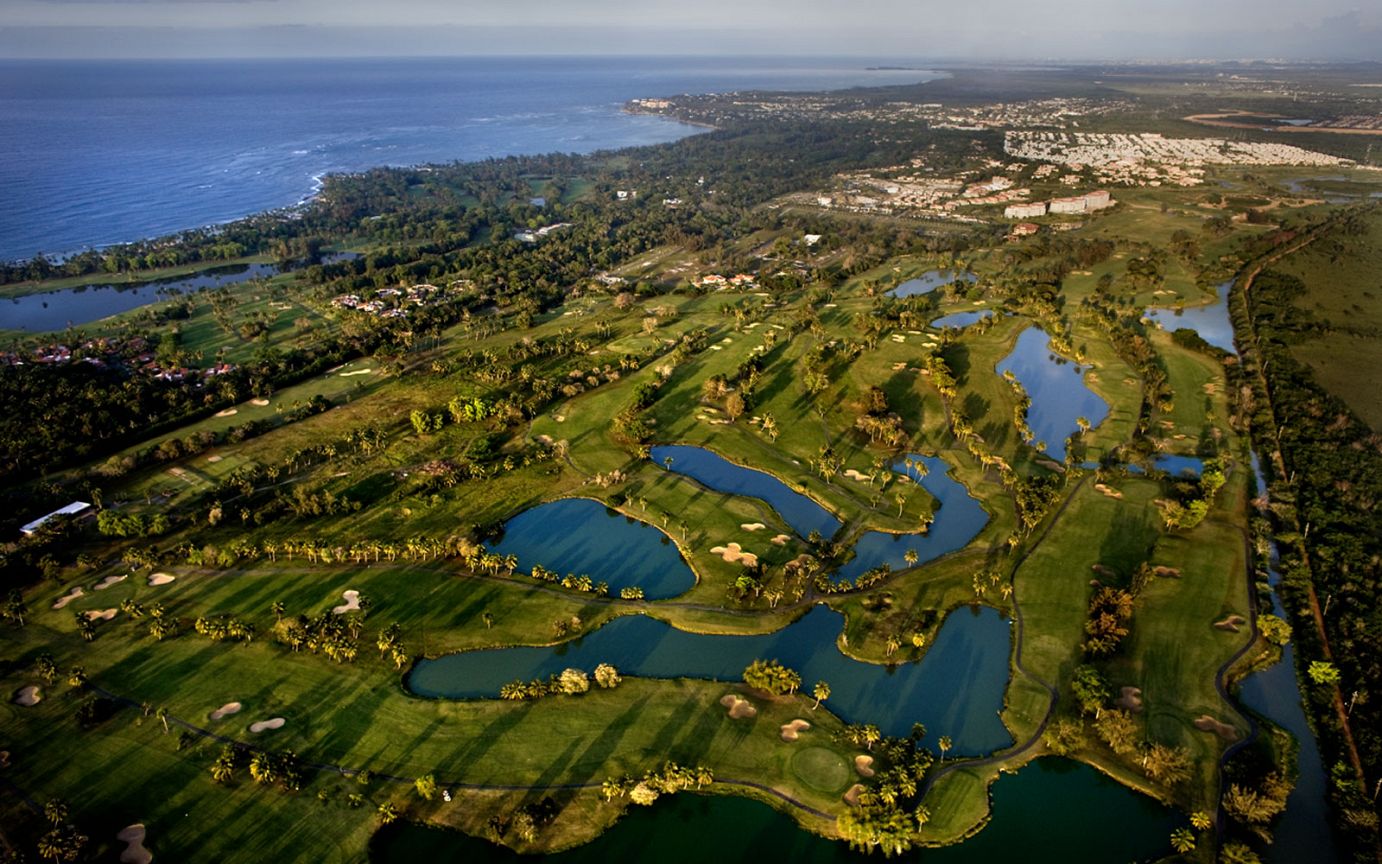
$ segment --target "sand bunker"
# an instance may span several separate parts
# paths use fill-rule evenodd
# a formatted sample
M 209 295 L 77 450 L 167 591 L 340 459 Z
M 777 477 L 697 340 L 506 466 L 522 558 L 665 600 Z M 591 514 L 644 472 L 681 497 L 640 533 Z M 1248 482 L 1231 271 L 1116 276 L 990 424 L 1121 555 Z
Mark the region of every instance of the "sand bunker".
M 1137 714 L 1143 710 L 1143 702 L 1140 688 L 1129 686 L 1125 686 L 1121 688 L 1121 694 L 1116 702 L 1120 707 Z
M 210 712 L 208 716 L 210 720 L 215 721 L 223 719 L 223 718 L 240 712 L 242 708 L 242 704 L 237 701 L 227 703 L 215 710 Z
M 1097 491 L 1106 496 L 1111 498 L 1120 499 L 1124 497 L 1122 492 L 1114 489 L 1102 483 L 1096 483 L 1093 488 Z
M 861 777 L 868 778 L 875 776 L 875 770 L 873 769 L 874 757 L 863 754 L 858 754 L 854 760 L 854 764 L 856 771 Z
M 214 416 L 221 417 L 228 417 L 238 414 L 238 409 L 234 408 L 228 408 L 219 412 Z
M 758 522 L 754 522 L 752 523 L 743 523 L 739 526 L 745 531 L 754 532 L 765 529 L 767 527 L 764 523 Z
M 1217 629 L 1232 632 L 1239 632 L 1240 627 L 1248 622 L 1242 616 L 1235 614 L 1230 614 L 1222 620 L 1216 622 L 1212 625 Z
M 1179 569 L 1167 566 L 1156 566 L 1153 570 L 1154 575 L 1158 577 L 1164 577 L 1179 578 L 1183 575 Z
M 352 611 L 356 611 L 360 609 L 359 602 L 359 591 L 351 589 L 344 591 L 342 596 L 346 603 L 333 607 L 332 612 L 338 615 L 345 614 Z
M 859 796 L 867 789 L 863 784 L 857 783 L 849 788 L 842 796 L 842 800 L 851 806 L 858 806 L 859 802 Z
M 118 612 L 117 607 L 103 610 L 91 610 L 84 613 L 87 620 L 92 621 L 100 620 L 104 621 L 108 621 L 114 618 Z
M 220 462 L 223 458 L 221 455 L 217 454 L 206 457 L 206 461 L 209 463 L 215 463 Z
M 127 848 L 120 853 L 119 860 L 123 864 L 149 864 L 153 858 L 152 853 L 143 845 L 147 835 L 145 827 L 141 822 L 120 830 L 116 835 L 116 839 L 127 844 Z
M 726 706 L 728 716 L 732 719 L 745 719 L 755 717 L 758 710 L 746 699 L 734 694 L 727 694 L 719 700 L 721 705 Z
M 249 727 L 249 732 L 257 734 L 266 731 L 280 729 L 285 725 L 286 721 L 283 717 L 276 717 L 269 719 L 252 723 Z
M 176 577 L 166 573 L 159 572 L 151 575 L 148 579 L 148 585 L 154 587 L 169 584 L 175 581 Z
M 1096 562 L 1091 568 L 1094 572 L 1106 578 L 1111 578 L 1116 576 L 1116 573 L 1110 568 L 1105 565 Z
M 42 701 L 42 690 L 36 685 L 31 685 L 19 689 L 15 695 L 13 701 L 17 704 L 24 707 L 32 707 Z
M 94 586 L 94 590 L 101 591 L 124 581 L 128 578 L 128 574 L 116 576 L 107 576 Z
M 353 376 L 370 374 L 374 371 L 371 369 L 363 369 L 340 373 L 338 377 L 349 377 Z
M 790 535 L 786 534 L 778 534 L 773 537 L 770 542 L 779 546 L 785 546 L 791 539 Z
M 866 482 L 869 480 L 869 476 L 853 468 L 844 471 L 844 476 L 853 480 Z
M 780 736 L 783 741 L 789 742 L 793 742 L 797 741 L 801 732 L 811 728 L 811 724 L 806 720 L 798 718 L 786 724 L 782 724 L 780 728 Z
M 251 404 L 261 407 L 265 407 L 269 405 L 270 401 L 266 399 L 261 398 L 251 399 Z
M 743 551 L 741 545 L 735 542 L 731 542 L 725 546 L 716 546 L 711 549 L 711 553 L 719 555 L 726 561 L 731 563 L 738 562 L 747 567 L 757 566 L 758 557 L 753 553 Z
M 53 610 L 60 610 L 76 599 L 84 595 L 85 591 L 82 587 L 78 586 L 71 589 L 68 594 L 64 595 L 54 602 L 52 606 Z
M 1239 737 L 1237 731 L 1233 726 L 1221 722 L 1207 715 L 1202 715 L 1193 721 L 1193 725 L 1202 731 L 1213 732 L 1227 742 L 1237 741 Z

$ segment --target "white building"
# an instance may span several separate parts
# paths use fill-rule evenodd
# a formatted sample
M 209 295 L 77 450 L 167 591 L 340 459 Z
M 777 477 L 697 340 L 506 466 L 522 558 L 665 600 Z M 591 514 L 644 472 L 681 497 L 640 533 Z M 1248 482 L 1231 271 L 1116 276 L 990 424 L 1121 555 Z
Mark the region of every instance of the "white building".
M 1004 217 L 1011 219 L 1024 219 L 1043 216 L 1047 214 L 1047 205 L 1043 202 L 1011 204 L 1004 209 Z
M 62 508 L 30 522 L 21 527 L 21 532 L 26 535 L 32 535 L 43 525 L 50 520 L 58 516 L 67 515 L 73 516 L 81 514 L 91 507 L 90 503 L 79 501 L 75 501 Z

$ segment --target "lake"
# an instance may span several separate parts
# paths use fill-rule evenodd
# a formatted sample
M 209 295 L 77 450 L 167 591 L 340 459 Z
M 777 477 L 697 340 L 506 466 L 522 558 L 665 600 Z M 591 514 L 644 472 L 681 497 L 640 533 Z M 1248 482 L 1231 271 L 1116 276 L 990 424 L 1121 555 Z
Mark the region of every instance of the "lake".
M 1013 352 L 997 364 L 999 374 L 1011 371 L 1031 399 L 1026 421 L 1037 441 L 1045 443 L 1045 452 L 1057 461 L 1064 461 L 1066 439 L 1078 429 L 1077 418 L 1082 416 L 1089 421 L 1091 428 L 1096 427 L 1108 416 L 1109 405 L 1085 384 L 1083 374 L 1088 369 L 1050 351 L 1049 336 L 1038 327 L 1031 327 L 1021 332 Z
M 641 587 L 649 600 L 677 596 L 695 585 L 695 575 L 667 534 L 657 528 L 614 511 L 599 502 L 579 497 L 549 502 L 522 512 L 505 523 L 502 539 L 486 546 L 496 554 L 517 556 L 520 570 L 531 571 L 535 564 L 561 574 L 589 575 L 595 582 L 605 581 L 616 596 L 623 587 Z
M 958 282 L 964 282 L 969 283 L 977 280 L 977 276 L 968 272 L 945 269 L 928 271 L 920 276 L 906 281 L 885 293 L 889 296 L 901 299 L 928 294 L 940 287 Z
M 1233 283 L 1229 280 L 1217 286 L 1217 300 L 1208 304 L 1176 308 L 1164 307 L 1149 307 L 1146 312 L 1147 317 L 1169 331 L 1192 328 L 1208 343 L 1231 353 L 1236 353 L 1233 328 L 1227 306 L 1227 299 Z
M 1171 853 L 1168 834 L 1186 820 L 1174 811 L 1121 785 L 1088 766 L 1048 756 L 996 781 L 992 788 L 992 821 L 975 836 L 957 845 L 909 852 L 901 860 L 933 864 L 1072 864 L 1124 864 L 1156 860 Z M 655 862 L 659 864 L 760 864 L 789 861 L 798 864 L 859 864 L 883 859 L 852 851 L 844 844 L 801 830 L 792 818 L 759 801 L 736 796 L 685 794 L 664 796 L 652 807 L 632 806 L 618 823 L 590 843 L 544 858 L 559 864 L 610 864 L 614 862 Z M 534 860 L 476 837 L 400 821 L 378 832 L 371 843 L 370 860 L 379 864 L 411 864 L 418 861 L 463 861 L 481 864 Z
M 984 755 L 1013 743 L 999 717 L 1009 677 L 1010 623 L 992 608 L 962 608 L 949 614 L 921 662 L 889 667 L 854 660 L 841 653 L 835 643 L 844 626 L 843 616 L 822 604 L 777 633 L 747 636 L 693 634 L 676 629 L 661 621 L 637 614 L 618 618 L 577 640 L 552 647 L 524 647 L 467 651 L 419 661 L 407 678 L 407 688 L 422 696 L 459 699 L 496 698 L 502 685 L 520 679 L 545 678 L 571 666 L 591 672 L 600 663 L 612 663 L 622 674 L 653 678 L 686 677 L 740 682 L 744 668 L 757 659 L 775 659 L 800 672 L 806 690 L 822 679 L 832 690 L 825 707 L 848 722 L 874 723 L 887 735 L 906 736 L 916 721 L 928 727 L 926 742 L 932 745 L 942 735 L 951 735 L 954 755 Z

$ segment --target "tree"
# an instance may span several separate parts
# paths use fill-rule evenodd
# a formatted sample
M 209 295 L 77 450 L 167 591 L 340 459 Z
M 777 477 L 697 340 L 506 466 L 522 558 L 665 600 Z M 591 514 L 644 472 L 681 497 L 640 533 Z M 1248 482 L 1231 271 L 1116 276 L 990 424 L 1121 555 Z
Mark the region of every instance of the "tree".
M 944 759 L 949 750 L 953 748 L 953 742 L 950 736 L 944 735 L 938 739 L 937 744 L 938 748 L 941 752 L 942 759 Z
M 1261 864 L 1260 859 L 1249 847 L 1241 843 L 1232 842 L 1224 845 L 1219 854 L 1219 864 Z
M 600 663 L 594 671 L 594 677 L 598 686 L 604 689 L 612 689 L 618 686 L 621 681 L 621 677 L 616 669 L 613 665 L 606 663 Z
M 43 811 L 45 819 L 54 827 L 59 827 L 67 821 L 69 816 L 69 806 L 61 799 L 54 798 L 49 800 L 44 804 Z
M 1174 849 L 1179 853 L 1184 854 L 1193 851 L 1196 847 L 1196 840 L 1192 831 L 1184 827 L 1181 827 L 1174 830 L 1170 836 L 1171 843 Z
M 784 695 L 797 692 L 801 685 L 800 674 L 775 660 L 755 660 L 744 670 L 743 681 L 751 687 L 763 690 L 775 695 Z
M 1315 660 L 1311 662 L 1306 673 L 1315 684 L 1323 686 L 1337 686 L 1341 679 L 1339 671 L 1332 662 Z
M 22 595 L 18 590 L 14 589 L 9 592 L 4 602 L 0 607 L 0 617 L 10 621 L 17 627 L 22 628 L 25 624 L 25 618 L 27 614 L 27 607 Z
M 168 709 L 161 705 L 156 712 L 157 719 L 161 721 L 164 729 L 164 734 L 168 734 L 169 730 L 168 718 L 169 714 Z
M 1292 629 L 1290 624 L 1280 617 L 1269 613 L 1263 613 L 1257 617 L 1257 629 L 1264 639 L 1279 647 L 1285 646 L 1290 641 L 1292 634 Z
M 430 773 L 417 777 L 414 782 L 414 786 L 417 793 L 423 800 L 429 801 L 433 799 L 437 792 L 437 783 L 434 775 Z
M 583 670 L 573 668 L 569 668 L 562 671 L 558 678 L 558 685 L 561 692 L 567 695 L 577 695 L 589 691 L 589 678 Z
M 81 666 L 75 666 L 68 673 L 67 683 L 74 688 L 81 688 L 85 686 L 88 680 L 86 670 Z
M 35 662 L 35 671 L 45 683 L 51 685 L 57 678 L 58 672 L 55 661 L 51 655 L 45 652 L 37 656 Z
M 817 708 L 821 702 L 829 698 L 831 691 L 829 684 L 824 681 L 818 681 L 813 688 L 812 694 L 815 700 L 813 707 L 813 711 Z
M 725 412 L 731 423 L 735 422 L 739 416 L 743 414 L 746 409 L 746 404 L 742 395 L 737 391 L 729 394 L 725 401 Z
M 390 824 L 398 819 L 399 815 L 396 807 L 390 802 L 387 801 L 380 804 L 377 811 L 381 824 L 386 825 Z
M 1203 831 L 1208 829 L 1213 826 L 1213 819 L 1211 815 L 1204 811 L 1194 811 L 1190 817 L 1191 825 L 1197 830 Z

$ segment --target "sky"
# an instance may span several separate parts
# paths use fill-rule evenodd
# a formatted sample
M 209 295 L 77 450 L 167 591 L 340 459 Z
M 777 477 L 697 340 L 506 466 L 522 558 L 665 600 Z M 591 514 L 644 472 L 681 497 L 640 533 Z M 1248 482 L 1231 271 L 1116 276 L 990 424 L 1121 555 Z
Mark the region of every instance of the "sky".
M 747 54 L 867 56 L 891 58 L 1092 60 L 1269 58 L 1382 61 L 1382 4 L 1341 0 L 1091 0 L 610 0 L 81 0 L 0 0 L 0 58 L 67 57 L 107 58 L 463 55 L 486 54 Z

